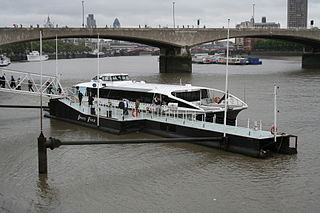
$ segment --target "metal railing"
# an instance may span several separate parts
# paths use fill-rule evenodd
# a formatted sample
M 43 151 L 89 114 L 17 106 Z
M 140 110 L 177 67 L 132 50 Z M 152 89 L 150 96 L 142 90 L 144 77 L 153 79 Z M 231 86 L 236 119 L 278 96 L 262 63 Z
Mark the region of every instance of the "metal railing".
M 0 91 L 21 94 L 35 95 L 39 96 L 41 93 L 46 96 L 51 97 L 60 97 L 67 96 L 60 82 L 59 77 L 55 76 L 47 75 L 42 75 L 42 85 L 41 82 L 41 75 L 36 73 L 21 71 L 1 68 L 0 71 Z

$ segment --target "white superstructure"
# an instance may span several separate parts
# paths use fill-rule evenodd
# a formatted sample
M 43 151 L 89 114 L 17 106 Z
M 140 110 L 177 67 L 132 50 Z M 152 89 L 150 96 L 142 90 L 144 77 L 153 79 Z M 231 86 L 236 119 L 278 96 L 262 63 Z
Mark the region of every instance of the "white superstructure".
M 81 83 L 73 86 L 83 93 L 84 96 L 96 96 L 98 87 L 99 87 L 100 99 L 101 103 L 106 105 L 111 103 L 116 104 L 125 99 L 129 99 L 129 108 L 134 108 L 136 99 L 139 99 L 140 103 L 140 108 L 145 109 L 145 108 L 152 109 L 156 108 L 156 99 L 158 99 L 161 107 L 161 111 L 170 110 L 171 107 L 179 113 L 192 112 L 197 112 L 200 114 L 212 117 L 216 114 L 224 112 L 224 92 L 220 90 L 198 86 L 192 86 L 191 84 L 181 85 L 147 83 L 143 81 L 132 81 L 127 74 L 110 74 L 101 74 L 98 82 L 96 75 L 90 82 Z M 228 98 L 228 111 L 233 112 L 231 111 L 237 112 L 236 114 L 242 110 L 248 108 L 247 104 L 229 93 Z

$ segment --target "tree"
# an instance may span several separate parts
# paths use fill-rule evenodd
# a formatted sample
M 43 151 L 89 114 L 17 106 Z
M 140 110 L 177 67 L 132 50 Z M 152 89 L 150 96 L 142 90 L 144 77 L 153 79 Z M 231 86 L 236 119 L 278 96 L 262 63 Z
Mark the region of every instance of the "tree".
M 31 51 L 40 49 L 40 42 L 38 41 L 36 42 L 32 41 L 34 42 L 29 42 L 13 44 L 7 45 L 0 47 L 0 49 L 2 53 L 12 54 L 24 54 Z M 58 40 L 58 48 L 59 52 L 70 52 L 68 53 L 81 52 L 90 51 L 90 48 L 87 47 L 82 45 L 77 45 Z M 54 40 L 47 40 L 43 41 L 43 52 L 50 53 L 55 53 L 56 49 L 56 41 Z

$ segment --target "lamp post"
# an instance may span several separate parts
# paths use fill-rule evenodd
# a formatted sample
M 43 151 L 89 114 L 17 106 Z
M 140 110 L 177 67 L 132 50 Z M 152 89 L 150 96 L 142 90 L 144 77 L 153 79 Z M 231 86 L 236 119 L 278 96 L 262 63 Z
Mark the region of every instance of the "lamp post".
M 175 2 L 172 2 L 173 6 L 173 28 L 175 28 Z
M 84 29 L 84 0 L 82 0 L 82 26 Z
M 252 7 L 253 5 L 252 10 L 252 17 L 254 21 L 255 16 L 254 18 L 255 14 L 255 4 L 253 2 L 253 4 Z

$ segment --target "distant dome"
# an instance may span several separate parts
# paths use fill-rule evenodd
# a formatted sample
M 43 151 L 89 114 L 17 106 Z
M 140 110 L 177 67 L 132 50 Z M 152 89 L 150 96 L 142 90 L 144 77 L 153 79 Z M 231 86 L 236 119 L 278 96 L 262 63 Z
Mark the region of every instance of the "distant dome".
M 113 27 L 116 28 L 120 28 L 120 23 L 118 19 L 119 18 L 116 18 L 113 23 Z

